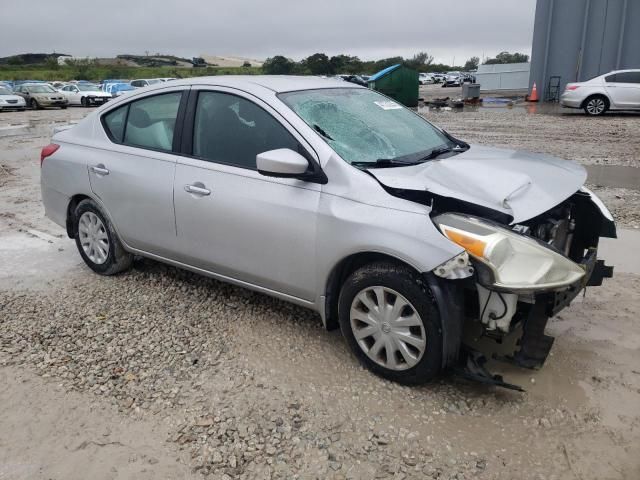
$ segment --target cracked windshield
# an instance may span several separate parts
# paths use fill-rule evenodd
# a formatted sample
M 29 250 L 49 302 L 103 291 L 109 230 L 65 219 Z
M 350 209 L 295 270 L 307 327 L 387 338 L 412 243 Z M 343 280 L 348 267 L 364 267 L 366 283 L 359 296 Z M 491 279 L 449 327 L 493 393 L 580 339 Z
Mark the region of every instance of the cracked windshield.
M 449 145 L 450 141 L 439 131 L 427 122 L 399 104 L 370 90 L 350 88 L 339 88 L 294 92 L 281 94 L 280 98 L 308 124 L 317 131 L 338 154 L 349 163 L 373 163 L 382 159 L 417 161 L 435 149 Z

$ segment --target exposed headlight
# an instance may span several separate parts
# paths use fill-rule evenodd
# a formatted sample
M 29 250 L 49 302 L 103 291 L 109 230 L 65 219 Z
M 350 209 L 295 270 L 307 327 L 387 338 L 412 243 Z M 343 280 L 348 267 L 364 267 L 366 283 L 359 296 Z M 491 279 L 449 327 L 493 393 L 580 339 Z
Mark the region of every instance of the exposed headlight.
M 581 279 L 585 274 L 585 270 L 579 265 L 557 252 L 529 237 L 524 236 L 505 228 L 500 227 L 475 217 L 458 214 L 443 214 L 432 220 L 447 238 L 462 247 L 474 258 L 490 270 L 490 285 L 498 289 L 527 291 L 562 288 L 570 285 Z

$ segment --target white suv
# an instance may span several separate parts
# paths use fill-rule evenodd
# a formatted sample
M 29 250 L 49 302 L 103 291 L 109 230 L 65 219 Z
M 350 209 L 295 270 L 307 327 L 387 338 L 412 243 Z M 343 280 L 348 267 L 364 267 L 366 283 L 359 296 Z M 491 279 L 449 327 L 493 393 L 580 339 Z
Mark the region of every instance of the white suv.
M 608 110 L 640 110 L 640 70 L 627 70 L 613 71 L 584 82 L 567 84 L 560 100 L 562 106 L 570 108 L 582 108 L 589 115 L 595 116 L 602 115 Z

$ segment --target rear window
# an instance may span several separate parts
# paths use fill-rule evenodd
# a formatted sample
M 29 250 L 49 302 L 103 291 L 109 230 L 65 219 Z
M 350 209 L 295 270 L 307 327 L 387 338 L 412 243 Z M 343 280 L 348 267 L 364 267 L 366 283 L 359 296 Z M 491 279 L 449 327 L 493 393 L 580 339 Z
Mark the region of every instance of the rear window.
M 640 72 L 620 72 L 615 75 L 615 82 L 620 83 L 640 83 Z
M 112 141 L 132 146 L 165 151 L 171 151 L 177 114 L 182 95 L 181 91 L 171 93 L 161 94 L 135 101 L 107 113 L 103 118 L 103 124 L 106 131 Z
M 128 105 L 121 107 L 106 114 L 103 118 L 103 124 L 108 135 L 114 142 L 122 143 L 124 134 L 124 123 L 126 119 L 126 114 L 128 109 Z

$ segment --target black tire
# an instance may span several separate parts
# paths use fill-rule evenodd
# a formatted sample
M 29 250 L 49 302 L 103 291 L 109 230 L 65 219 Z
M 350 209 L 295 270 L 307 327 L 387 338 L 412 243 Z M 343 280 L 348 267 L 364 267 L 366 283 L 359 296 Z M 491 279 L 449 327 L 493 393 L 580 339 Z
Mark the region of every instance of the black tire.
M 608 98 L 603 95 L 592 95 L 586 99 L 583 103 L 583 109 L 587 115 L 592 116 L 599 116 L 603 115 L 609 110 L 610 104 Z
M 59 108 L 63 109 L 67 109 L 67 106 L 62 106 Z
M 102 275 L 113 275 L 129 269 L 133 262 L 133 255 L 126 251 L 119 240 L 113 227 L 101 209 L 93 200 L 86 199 L 80 202 L 73 213 L 73 220 L 74 236 L 79 253 L 87 265 L 95 272 Z M 109 241 L 109 247 L 106 261 L 103 263 L 95 263 L 86 254 L 81 244 L 79 229 L 79 223 L 82 216 L 85 212 L 90 212 L 96 215 L 101 221 L 105 228 L 105 232 Z
M 35 110 L 39 110 L 42 109 L 42 108 L 35 98 L 32 98 L 29 103 L 31 109 Z
M 88 107 L 89 105 L 88 99 L 85 97 L 81 97 L 81 106 L 84 107 Z
M 437 304 L 432 292 L 423 278 L 408 267 L 385 262 L 379 262 L 364 266 L 352 273 L 343 284 L 340 295 L 338 308 L 340 328 L 350 348 L 363 365 L 379 376 L 404 384 L 420 384 L 429 382 L 438 376 L 442 367 L 442 326 Z M 384 367 L 370 359 L 357 342 L 351 327 L 350 311 L 352 303 L 357 294 L 368 287 L 381 286 L 394 290 L 406 299 L 420 316 L 426 336 L 426 348 L 421 358 L 413 367 L 402 370 L 395 370 Z

